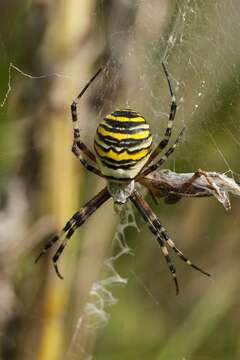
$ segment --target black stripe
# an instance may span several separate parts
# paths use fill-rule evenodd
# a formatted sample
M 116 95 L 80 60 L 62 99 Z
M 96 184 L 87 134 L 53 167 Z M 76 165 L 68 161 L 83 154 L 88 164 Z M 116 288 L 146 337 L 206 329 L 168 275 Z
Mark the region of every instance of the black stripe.
M 130 110 L 118 110 L 111 113 L 112 116 L 126 117 L 130 118 L 141 117 L 141 115 L 140 115 L 136 112 L 129 109 Z
M 153 224 L 153 226 L 157 229 L 161 230 L 162 227 L 160 223 L 159 225 L 159 222 L 157 218 L 154 218 L 153 220 L 153 214 L 149 214 L 149 217 L 150 215 L 152 219 L 151 220 Z
M 135 165 L 138 160 L 116 160 L 103 156 L 103 157 L 99 155 L 98 155 L 102 162 L 109 164 L 109 163 L 115 165 L 119 166 L 124 165 Z M 144 155 L 143 159 L 145 157 Z M 140 160 L 143 158 L 139 159 Z
M 128 148 L 124 148 L 124 147 L 120 150 L 118 152 L 114 146 L 110 146 L 110 147 L 106 149 L 106 148 L 102 146 L 95 140 L 95 142 L 94 143 L 103 150 L 103 151 L 108 152 L 111 150 L 116 153 L 119 154 L 124 153 L 122 152 L 126 152 L 130 155 L 135 154 L 143 150 L 147 150 L 151 148 L 151 143 L 149 146 L 145 147 L 144 146 L 138 149 L 130 151 Z
M 136 163 L 131 164 L 118 166 L 113 164 L 110 164 L 106 162 L 103 160 L 102 159 L 102 163 L 108 168 L 116 170 L 121 170 L 119 169 L 127 170 L 132 168 L 135 164 Z
M 123 182 L 128 182 L 132 180 L 132 178 L 118 177 L 113 176 L 109 176 L 105 175 L 105 178 L 112 180 L 117 180 Z
M 97 131 L 97 133 L 100 127 L 101 127 L 105 129 L 107 131 L 115 133 L 124 134 L 136 134 L 141 133 L 145 131 L 149 131 L 149 128 L 143 129 L 145 128 L 141 128 L 135 129 L 137 128 L 131 129 L 116 129 L 113 127 L 109 127 L 101 123 L 98 127 Z
M 123 146 L 129 147 L 133 147 L 142 143 L 149 139 L 152 136 L 150 135 L 143 139 L 130 139 L 118 140 L 109 136 L 102 136 L 101 134 L 97 134 L 100 140 L 107 145 L 113 145 L 120 147 L 125 147 Z
M 172 128 L 167 128 L 166 131 L 165 136 L 170 137 L 171 136 Z
M 114 128 L 128 128 L 135 127 L 142 124 L 146 124 L 145 120 L 143 121 L 136 122 L 132 121 L 121 121 L 113 120 L 106 118 L 103 120 L 110 126 Z

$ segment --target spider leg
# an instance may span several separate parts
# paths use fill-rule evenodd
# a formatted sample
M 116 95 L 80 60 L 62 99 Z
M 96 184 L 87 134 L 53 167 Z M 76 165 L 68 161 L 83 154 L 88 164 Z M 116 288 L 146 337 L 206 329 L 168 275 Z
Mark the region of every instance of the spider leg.
M 177 278 L 176 274 L 176 270 L 175 266 L 170 257 L 166 246 L 165 245 L 165 240 L 162 235 L 158 230 L 155 224 L 155 222 L 152 218 L 152 212 L 151 210 L 140 194 L 135 190 L 130 197 L 130 199 L 139 211 L 146 223 L 147 223 L 150 230 L 156 238 L 159 244 L 167 264 L 171 273 L 172 274 L 177 294 L 179 293 L 179 287 Z
M 180 257 L 180 259 L 187 263 L 187 264 L 196 270 L 207 276 L 211 276 L 210 274 L 194 264 L 182 253 L 182 251 L 177 248 L 173 240 L 171 239 L 166 230 L 162 225 L 158 217 L 152 212 L 152 217 L 156 218 L 154 220 L 156 227 L 158 230 L 162 235 L 165 241 L 166 241 L 170 248 L 172 248 L 175 253 Z
M 167 127 L 165 131 L 164 137 L 157 146 L 150 156 L 144 167 L 144 168 L 154 160 L 159 154 L 168 144 L 170 137 L 171 137 L 173 125 L 177 109 L 177 106 L 175 97 L 168 72 L 164 63 L 162 63 L 163 68 L 168 84 L 169 90 L 171 97 L 171 102 L 169 116 Z
M 183 135 L 186 129 L 185 127 L 184 127 L 179 134 L 175 142 L 165 153 L 155 164 L 153 164 L 146 168 L 143 168 L 142 172 L 140 172 L 140 175 L 141 177 L 146 176 L 150 173 L 154 171 L 164 164 L 165 162 L 168 158 L 175 150 L 177 146 L 180 142 Z
M 146 202 L 141 195 L 134 191 L 133 195 L 131 195 L 131 199 L 134 204 L 140 212 L 145 220 L 146 221 L 155 229 L 153 230 L 151 229 L 149 224 L 149 227 L 153 234 L 161 237 L 164 241 L 165 244 L 166 242 L 180 258 L 183 261 L 196 270 L 197 270 L 207 276 L 210 276 L 210 274 L 200 268 L 191 262 L 176 246 L 172 239 L 170 238 L 165 229 L 162 225 L 159 219 L 154 213 Z
M 72 151 L 76 156 L 84 167 L 91 172 L 92 172 L 97 175 L 103 177 L 103 176 L 100 170 L 94 166 L 90 164 L 86 161 L 82 155 L 80 150 L 75 141 L 73 142 Z
M 40 253 L 35 260 L 35 263 L 37 263 L 42 256 L 61 238 L 64 234 L 68 232 L 75 223 L 78 217 L 79 211 L 77 211 L 70 219 L 65 225 L 63 229 L 59 232 L 55 234 L 49 239 L 44 247 Z
M 72 122 L 73 126 L 74 142 L 73 146 L 77 146 L 85 155 L 95 163 L 96 163 L 96 159 L 94 154 L 93 153 L 82 141 L 80 135 L 80 129 L 78 117 L 77 112 L 77 108 L 78 102 L 83 95 L 91 84 L 101 72 L 103 68 L 100 68 L 96 73 L 88 82 L 81 91 L 75 100 L 72 102 L 71 107 Z M 76 155 L 75 151 L 74 154 Z
M 78 228 L 86 221 L 88 217 L 92 214 L 104 203 L 111 197 L 106 187 L 89 201 L 78 211 L 75 213 L 60 232 L 52 237 L 47 243 L 41 252 L 36 259 L 35 262 L 37 262 L 60 238 L 65 234 L 65 237 L 63 241 L 52 258 L 55 270 L 57 274 L 61 279 L 63 278 L 58 269 L 57 262 L 65 247 L 68 241 L 72 236 L 77 228 Z

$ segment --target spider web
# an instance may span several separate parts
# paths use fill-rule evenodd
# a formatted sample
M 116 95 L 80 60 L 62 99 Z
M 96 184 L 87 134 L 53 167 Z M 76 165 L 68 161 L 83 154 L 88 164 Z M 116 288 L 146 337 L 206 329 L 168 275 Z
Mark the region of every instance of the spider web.
M 239 144 L 240 127 L 238 121 L 234 119 L 237 110 L 236 106 L 229 109 L 235 100 L 229 96 L 226 106 L 229 110 L 228 115 L 231 119 L 232 129 L 225 128 L 219 115 L 222 110 L 220 96 L 228 78 L 233 78 L 231 92 L 239 91 L 239 78 L 236 65 L 239 58 L 239 50 L 238 37 L 233 35 L 239 31 L 239 8 L 235 0 L 229 2 L 219 1 L 210 2 L 185 0 L 176 2 L 173 18 L 169 20 L 167 35 L 157 37 L 158 27 L 154 28 L 161 15 L 155 2 L 138 2 L 139 6 L 136 27 L 131 32 L 127 51 L 119 54 L 119 60 L 126 68 L 130 79 L 127 87 L 119 102 L 119 107 L 130 107 L 138 109 L 148 118 L 155 131 L 155 141 L 159 139 L 158 133 L 162 134 L 165 128 L 169 112 L 168 106 L 170 97 L 166 81 L 160 64 L 163 60 L 168 69 L 177 99 L 178 107 L 177 118 L 174 132 L 175 136 L 184 125 L 188 128 L 187 135 L 181 147 L 167 164 L 173 170 L 185 169 L 194 171 L 199 167 L 230 173 L 233 177 L 238 168 L 229 154 L 233 154 Z M 90 294 L 90 302 L 87 303 L 84 314 L 80 318 L 78 324 L 84 327 L 83 320 L 89 319 L 91 327 L 106 325 L 109 319 L 107 314 L 108 308 L 117 302 L 111 290 L 114 284 L 126 285 L 127 281 L 117 274 L 114 264 L 117 258 L 130 253 L 128 246 L 120 246 L 119 254 L 113 258 L 109 258 L 105 262 L 112 270 L 114 275 L 109 277 L 94 284 Z M 132 270 L 137 282 L 157 305 L 158 300 Z M 117 44 L 123 34 L 112 32 L 112 43 Z M 119 243 L 119 233 L 122 238 L 122 233 L 118 228 L 113 241 Z M 117 105 L 110 101 L 107 108 L 114 109 Z M 206 140 L 206 146 L 201 143 L 203 132 Z M 206 158 L 206 147 L 210 150 L 211 155 Z M 117 76 L 113 81 L 119 82 Z M 140 21 L 144 14 L 144 22 Z M 139 31 L 144 35 L 139 37 Z M 80 331 L 77 325 L 76 332 Z M 237 6 L 238 11 L 234 14 Z M 73 342 L 77 340 L 74 336 Z
M 87 350 L 82 347 L 79 351 L 79 345 L 83 332 L 88 332 L 91 337 L 91 332 L 95 332 L 99 327 L 106 326 L 109 320 L 109 308 L 118 302 L 116 297 L 114 296 L 112 288 L 119 285 L 124 286 L 127 284 L 128 280 L 119 274 L 116 268 L 117 263 L 120 258 L 126 255 L 134 255 L 134 251 L 128 246 L 125 233 L 127 228 L 132 227 L 139 231 L 132 208 L 128 202 L 121 211 L 119 215 L 120 219 L 113 239 L 113 243 L 116 253 L 115 255 L 105 259 L 103 266 L 109 275 L 103 279 L 93 283 L 86 304 L 82 313 L 78 320 L 67 354 L 67 358 L 72 358 L 76 354 L 82 353 L 86 358 L 90 359 Z
M 240 142 L 240 127 L 237 115 L 239 108 L 236 103 L 236 95 L 240 90 L 239 67 L 239 37 L 238 39 L 240 10 L 237 0 L 207 2 L 203 0 L 189 0 L 172 2 L 173 11 L 164 2 L 144 1 L 136 1 L 138 7 L 135 27 L 131 28 L 127 51 L 118 55 L 119 61 L 123 63 L 129 78 L 129 85 L 119 101 L 119 107 L 130 106 L 137 109 L 146 116 L 155 132 L 156 142 L 159 135 L 163 133 L 168 115 L 169 94 L 166 81 L 160 65 L 163 60 L 168 69 L 177 99 L 178 107 L 176 126 L 174 132 L 175 137 L 181 127 L 187 126 L 188 131 L 181 147 L 167 164 L 171 170 L 195 170 L 200 167 L 217 171 L 229 172 L 233 175 L 238 172 L 237 160 L 230 155 L 239 150 Z M 76 343 L 83 329 L 91 332 L 108 323 L 110 307 L 118 303 L 113 290 L 115 285 L 125 286 L 128 280 L 116 271 L 117 261 L 123 256 L 135 253 L 127 244 L 125 233 L 128 226 L 138 229 L 131 207 L 125 209 L 125 215 L 120 221 L 113 239 L 115 246 L 115 255 L 106 259 L 103 266 L 108 270 L 109 275 L 93 284 L 83 312 L 78 319 L 68 352 L 69 359 L 74 356 Z M 35 76 L 26 73 L 10 62 L 7 89 L 0 106 L 5 106 L 13 88 L 12 71 L 16 71 L 28 78 L 40 79 L 55 76 L 65 79 L 72 77 L 57 73 Z M 124 32 L 113 31 L 111 35 L 112 44 L 117 48 L 121 38 L 125 36 Z M 167 24 L 161 25 L 161 19 L 168 10 L 172 15 Z M 230 128 L 225 126 L 224 115 L 229 118 Z M 109 108 L 115 108 L 117 104 L 109 102 Z M 223 86 L 227 87 L 227 93 L 223 96 Z M 206 140 L 204 147 L 202 143 L 203 133 Z M 93 133 L 94 129 L 84 129 L 84 131 Z M 209 156 L 206 156 L 206 146 L 209 150 Z M 81 349 L 87 355 L 87 349 Z M 117 82 L 117 77 L 111 81 Z

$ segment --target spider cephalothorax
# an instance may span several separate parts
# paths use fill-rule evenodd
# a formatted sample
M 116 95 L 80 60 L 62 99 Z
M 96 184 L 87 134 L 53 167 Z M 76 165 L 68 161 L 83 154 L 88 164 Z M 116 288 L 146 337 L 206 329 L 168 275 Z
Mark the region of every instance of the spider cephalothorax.
M 144 186 L 147 186 L 146 176 L 159 168 L 174 151 L 181 138 L 185 129 L 182 129 L 174 144 L 160 157 L 158 156 L 167 145 L 171 136 L 173 123 L 175 116 L 177 107 L 168 73 L 164 64 L 163 68 L 168 84 L 171 97 L 171 101 L 168 124 L 163 138 L 156 147 L 152 151 L 152 138 L 149 126 L 143 116 L 129 109 L 117 110 L 106 116 L 97 128 L 94 143 L 95 155 L 82 141 L 80 135 L 80 129 L 77 112 L 77 106 L 78 102 L 89 86 L 100 73 L 102 69 L 99 70 L 85 86 L 71 106 L 71 110 L 74 134 L 74 138 L 72 150 L 76 156 L 86 169 L 107 180 L 107 186 L 74 214 L 61 231 L 51 238 L 37 258 L 36 261 L 57 241 L 63 236 L 65 236 L 63 241 L 60 245 L 53 257 L 54 267 L 58 276 L 62 278 L 58 268 L 57 263 L 68 241 L 71 237 L 76 229 L 80 227 L 92 213 L 93 213 L 111 197 L 115 203 L 123 204 L 129 200 L 132 202 L 146 222 L 150 230 L 156 238 L 159 244 L 165 259 L 172 274 L 175 282 L 177 293 L 179 289 L 178 285 L 175 266 L 170 257 L 168 251 L 167 246 L 173 250 L 179 257 L 189 265 L 206 275 L 210 275 L 198 267 L 190 262 L 176 246 L 161 223 L 159 219 L 153 212 L 147 203 L 135 188 L 136 181 L 140 183 Z

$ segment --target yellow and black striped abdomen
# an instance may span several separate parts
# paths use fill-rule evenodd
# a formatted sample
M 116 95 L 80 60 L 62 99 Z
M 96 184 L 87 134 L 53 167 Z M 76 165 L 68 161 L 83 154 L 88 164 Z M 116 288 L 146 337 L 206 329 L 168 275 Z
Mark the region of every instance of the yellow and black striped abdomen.
M 127 109 L 125 110 L 118 110 L 106 116 L 104 120 L 99 125 L 97 129 L 94 144 L 95 151 L 97 156 L 97 160 L 102 173 L 106 176 L 118 179 L 133 179 L 139 172 L 148 159 L 150 153 L 152 142 L 152 138 L 149 127 L 144 118 L 140 115 L 132 110 Z

